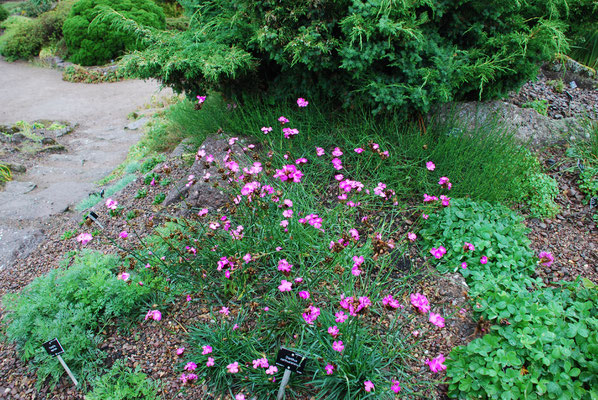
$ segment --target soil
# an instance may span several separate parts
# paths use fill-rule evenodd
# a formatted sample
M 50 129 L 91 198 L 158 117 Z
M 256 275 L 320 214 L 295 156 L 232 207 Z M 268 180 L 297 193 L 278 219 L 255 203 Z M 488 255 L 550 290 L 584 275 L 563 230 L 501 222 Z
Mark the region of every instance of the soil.
M 560 192 L 558 200 L 562 210 L 555 218 L 546 220 L 529 219 L 525 222 L 531 230 L 529 236 L 535 251 L 548 250 L 555 255 L 556 261 L 550 268 L 538 269 L 537 273 L 548 283 L 558 279 L 572 280 L 580 275 L 598 283 L 598 231 L 592 219 L 593 214 L 579 190 L 573 162 L 564 157 L 565 145 L 542 149 L 538 154 L 547 167 L 547 172 L 558 180 Z M 176 349 L 185 345 L 185 334 L 190 327 L 208 319 L 210 310 L 198 300 L 188 302 L 182 298 L 165 312 L 160 323 L 148 321 L 137 323 L 127 331 L 108 330 L 100 347 L 108 353 L 107 367 L 116 359 L 126 358 L 129 366 L 140 366 L 151 378 L 163 381 L 162 398 L 210 399 L 208 387 L 200 385 L 185 386 L 178 380 L 181 370 L 181 360 L 176 355 Z M 425 268 L 418 288 L 447 316 L 447 327 L 441 331 L 418 332 L 429 339 L 421 343 L 414 354 L 419 364 L 413 370 L 420 378 L 437 380 L 439 375 L 432 376 L 422 363 L 425 358 L 431 358 L 442 352 L 446 355 L 452 346 L 464 344 L 479 335 L 458 278 L 437 277 Z M 82 215 L 69 210 L 51 214 L 42 218 L 38 227 L 45 233 L 41 244 L 26 257 L 19 259 L 13 267 L 0 270 L 0 295 L 20 290 L 33 279 L 56 267 L 60 258 L 68 251 L 81 248 L 75 240 L 60 238 L 65 232 L 81 228 Z M 172 171 L 168 177 L 173 183 L 169 186 L 152 185 L 146 198 L 134 198 L 139 189 L 147 187 L 140 178 L 113 197 L 127 210 L 139 210 L 139 216 L 127 222 L 122 218 L 102 218 L 105 236 L 117 237 L 122 230 L 135 231 L 142 237 L 162 221 L 163 215 L 178 212 L 172 207 L 157 206 L 151 203 L 157 193 L 167 194 L 175 183 L 185 178 L 191 163 L 177 155 L 166 162 Z M 13 345 L 0 341 L 0 399 L 83 399 L 85 395 L 73 388 L 67 376 L 52 390 L 43 384 L 40 393 L 33 389 L 35 374 L 29 371 Z M 96 124 L 76 114 L 66 116 L 56 110 L 52 115 L 36 115 L 28 119 L 63 119 L 80 123 L 80 128 L 73 135 L 83 142 Z M 115 249 L 109 241 L 96 237 L 86 247 L 112 253 Z M 527 85 L 517 96 L 521 98 L 534 97 L 538 91 L 538 85 Z M 441 385 L 426 392 L 426 398 L 444 398 L 445 386 Z M 0 98 L 4 89 L 3 82 L 5 62 L 0 64 Z M 127 121 L 120 115 L 119 125 L 110 117 L 102 123 L 122 126 Z M 414 253 L 410 264 L 420 268 L 423 263 Z M 125 106 L 132 93 L 128 92 L 120 106 L 129 111 L 132 107 Z M 9 65 L 16 68 L 31 68 L 26 65 Z M 46 74 L 46 70 L 36 71 L 31 75 Z M 133 235 L 129 235 L 129 245 L 134 246 Z M 90 111 L 84 107 L 78 111 L 84 114 Z M 11 115 L 21 110 L 16 106 Z M 563 116 L 566 110 L 557 109 Z M 85 193 L 74 200 L 85 197 Z M 121 143 L 123 150 L 127 144 Z

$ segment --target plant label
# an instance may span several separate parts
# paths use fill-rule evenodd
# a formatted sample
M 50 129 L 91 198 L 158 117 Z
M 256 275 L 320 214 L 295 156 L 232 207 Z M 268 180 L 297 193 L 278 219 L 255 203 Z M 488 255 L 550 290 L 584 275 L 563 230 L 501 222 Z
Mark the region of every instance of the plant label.
M 53 357 L 57 357 L 57 358 L 67 373 L 70 378 L 77 387 L 78 385 L 78 381 L 74 376 L 72 372 L 66 364 L 60 355 L 60 354 L 64 353 L 64 350 L 59 342 L 57 338 L 55 338 L 42 344 L 43 347 L 49 355 Z
M 59 342 L 57 338 L 55 338 L 42 344 L 43 347 L 50 356 L 56 356 L 60 354 L 64 353 L 64 350 Z
M 280 366 L 295 373 L 302 374 L 304 370 L 307 361 L 306 357 L 284 348 L 281 348 L 277 354 L 276 365 Z
M 98 216 L 95 212 L 91 211 L 86 217 L 87 220 L 90 220 L 94 222 L 102 229 L 104 229 L 104 228 L 100 223 L 98 220 L 99 217 Z

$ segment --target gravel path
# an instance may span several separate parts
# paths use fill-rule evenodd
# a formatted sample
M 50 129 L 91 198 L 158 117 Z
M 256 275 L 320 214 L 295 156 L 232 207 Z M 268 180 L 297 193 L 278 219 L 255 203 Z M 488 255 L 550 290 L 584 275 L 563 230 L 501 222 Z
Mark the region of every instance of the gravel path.
M 128 123 L 127 114 L 150 102 L 159 89 L 158 83 L 135 80 L 93 85 L 63 82 L 61 71 L 37 67 L 26 63 L 10 63 L 0 60 L 0 124 L 9 125 L 21 120 L 28 122 L 39 120 L 63 120 L 79 126 L 74 132 L 57 140 L 68 149 L 66 153 L 46 155 L 31 162 L 25 174 L 16 175 L 11 183 L 0 194 L 0 269 L 10 268 L 19 257 L 23 257 L 43 239 L 43 220 L 51 216 L 57 215 L 85 197 L 96 188 L 94 182 L 109 174 L 125 157 L 130 146 L 139 140 L 139 131 L 125 131 L 124 126 Z M 9 160 L 13 154 L 0 154 L 0 162 Z M 162 91 L 159 96 L 169 95 L 170 91 Z

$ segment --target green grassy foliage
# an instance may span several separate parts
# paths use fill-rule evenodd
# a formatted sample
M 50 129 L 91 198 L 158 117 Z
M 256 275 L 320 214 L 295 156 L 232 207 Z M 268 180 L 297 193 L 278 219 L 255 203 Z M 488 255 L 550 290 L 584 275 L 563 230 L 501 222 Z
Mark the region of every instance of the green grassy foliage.
M 160 29 L 165 28 L 165 18 L 163 9 L 150 0 L 78 0 L 63 27 L 64 35 L 69 52 L 71 61 L 83 65 L 97 65 L 105 63 L 122 55 L 125 51 L 129 51 L 137 48 L 139 44 L 136 39 L 125 33 L 115 30 L 108 21 L 101 18 L 95 18 L 104 10 L 113 10 L 121 16 L 132 20 L 142 25 Z
M 35 19 L 27 19 L 20 17 L 11 17 L 2 24 L 6 29 L 5 34 L 0 37 L 0 53 L 10 61 L 21 59 L 30 59 L 38 55 L 43 46 L 58 42 L 62 37 L 62 26 L 75 0 L 64 0 L 59 2 L 55 9 L 44 13 Z
M 136 179 L 136 175 L 133 173 L 126 175 L 117 182 L 105 189 L 104 198 L 107 198 L 118 192 Z M 98 194 L 94 193 L 87 198 L 78 203 L 75 207 L 77 211 L 81 211 L 85 210 L 94 206 L 104 199 Z
M 86 400 L 155 400 L 159 398 L 158 393 L 159 385 L 155 382 L 149 379 L 146 374 L 142 373 L 139 366 L 133 370 L 127 367 L 123 360 L 117 360 L 113 365 L 110 370 L 100 377 L 97 378 L 92 382 L 93 390 L 85 395 Z
M 32 17 L 37 17 L 42 14 L 52 9 L 52 7 L 60 1 L 54 0 L 27 0 L 22 4 L 21 9 L 25 12 L 27 16 Z
M 43 276 L 37 278 L 20 293 L 6 296 L 3 300 L 7 310 L 7 321 L 6 338 L 16 344 L 23 359 L 31 362 L 32 367 L 37 371 L 37 382 L 38 388 L 48 377 L 51 386 L 56 384 L 65 371 L 56 359 L 48 355 L 41 346 L 42 342 L 57 337 L 66 351 L 62 357 L 82 383 L 88 378 L 97 374 L 102 367 L 103 354 L 96 346 L 101 342 L 100 331 L 115 318 L 139 315 L 144 300 L 151 290 L 150 285 L 129 284 L 116 278 L 120 260 L 113 256 L 107 256 L 96 252 L 84 251 L 70 262 L 66 259 L 62 268 L 56 269 Z
M 278 2 L 222 0 L 214 1 L 186 0 L 182 2 L 192 19 L 189 32 L 156 35 L 148 49 L 127 57 L 127 66 L 142 78 L 155 77 L 178 91 L 184 91 L 191 97 L 211 89 L 239 97 L 250 90 L 266 91 L 277 98 L 299 97 L 324 98 L 338 105 L 366 104 L 376 111 L 409 109 L 425 112 L 434 104 L 462 99 L 492 98 L 504 94 L 536 76 L 538 63 L 552 58 L 556 53 L 567 49 L 566 33 L 571 8 L 576 10 L 575 24 L 592 19 L 592 5 L 589 0 L 478 1 L 436 2 L 428 0 L 400 1 L 379 0 L 371 2 L 287 0 Z M 152 32 L 137 30 L 139 37 L 147 39 Z

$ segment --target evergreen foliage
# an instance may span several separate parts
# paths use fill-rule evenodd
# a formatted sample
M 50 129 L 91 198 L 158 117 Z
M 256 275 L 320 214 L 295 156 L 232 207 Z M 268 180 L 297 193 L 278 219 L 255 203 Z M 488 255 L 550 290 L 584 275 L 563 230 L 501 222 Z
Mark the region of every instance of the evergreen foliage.
M 64 23 L 63 27 L 64 35 L 69 52 L 71 61 L 83 65 L 97 65 L 105 63 L 121 55 L 125 52 L 138 48 L 139 41 L 123 32 L 113 29 L 109 21 L 97 17 L 103 11 L 113 11 L 123 18 L 130 19 L 143 26 L 147 26 L 163 30 L 165 26 L 165 17 L 163 9 L 150 0 L 80 0 L 74 6 L 69 17 Z
M 8 11 L 2 6 L 0 4 L 0 22 L 1 22 L 7 19 L 9 15 Z
M 381 110 L 411 109 L 426 111 L 435 103 L 463 99 L 491 98 L 503 94 L 536 75 L 538 62 L 550 59 L 555 53 L 567 49 L 566 33 L 571 9 L 575 9 L 576 17 L 584 21 L 593 19 L 592 0 L 490 0 L 435 1 L 427 0 L 318 1 L 308 0 L 292 1 L 180 0 L 191 19 L 189 32 L 156 35 L 146 31 L 136 31 L 152 41 L 150 47 L 127 58 L 127 66 L 142 78 L 156 77 L 178 91 L 185 91 L 191 96 L 214 89 L 229 95 L 242 93 L 248 89 L 264 89 L 277 97 L 321 95 L 344 105 L 362 102 Z

